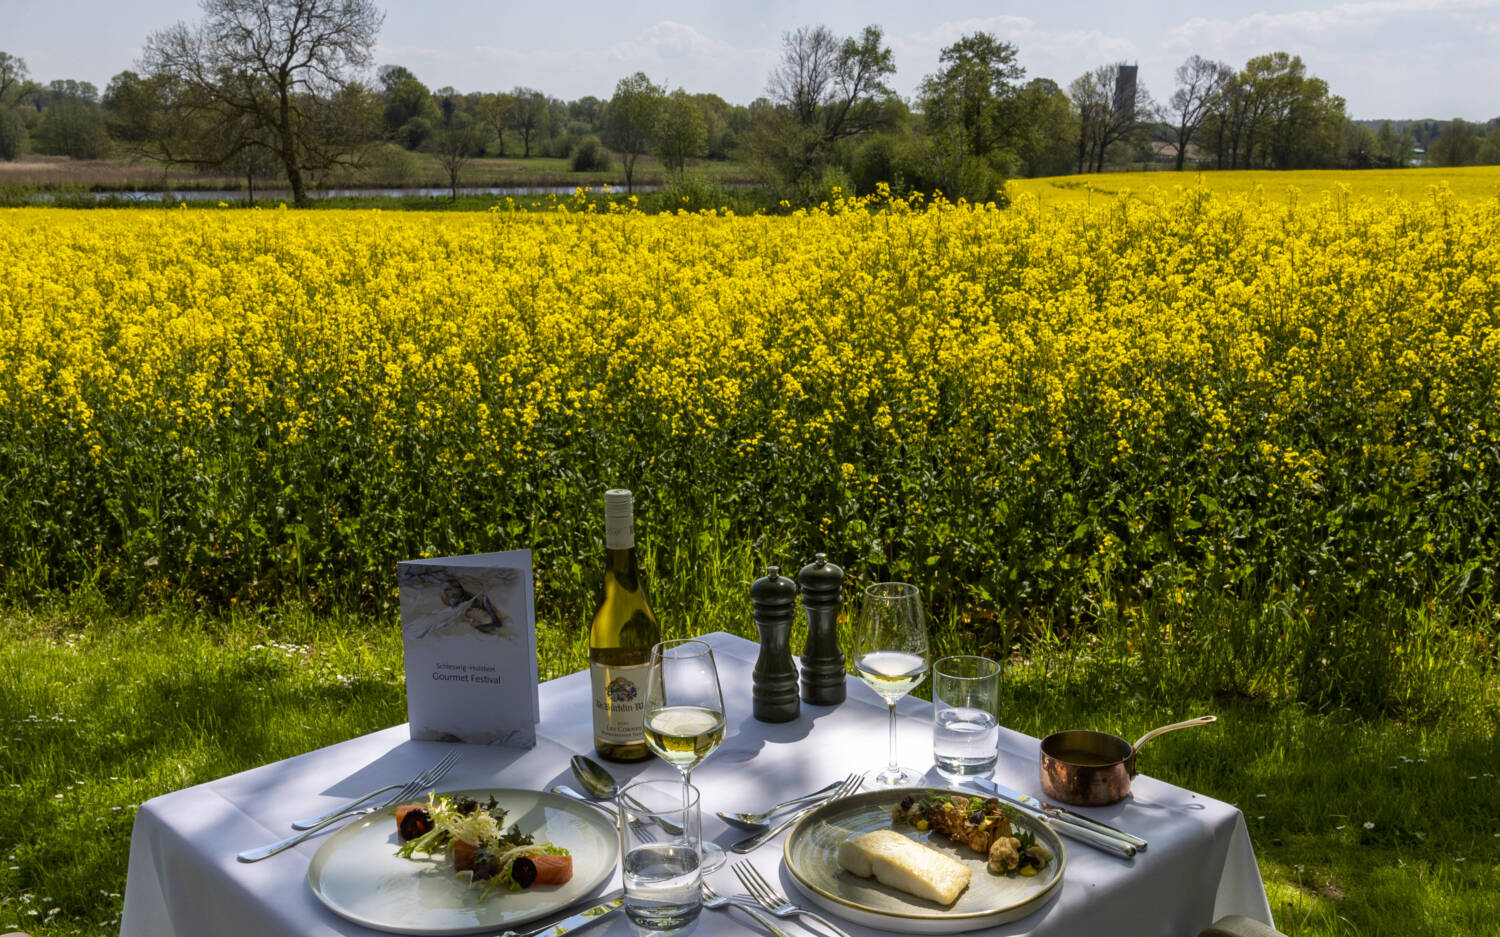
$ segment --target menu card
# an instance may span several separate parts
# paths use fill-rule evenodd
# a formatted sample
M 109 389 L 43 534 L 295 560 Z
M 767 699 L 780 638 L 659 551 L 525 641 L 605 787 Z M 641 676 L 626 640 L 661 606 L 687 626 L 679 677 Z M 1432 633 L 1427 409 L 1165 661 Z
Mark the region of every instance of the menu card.
M 529 549 L 473 555 L 404 561 L 397 566 L 410 730 L 413 739 L 453 741 L 529 748 L 535 746 L 535 727 L 539 719 L 538 680 L 532 565 Z

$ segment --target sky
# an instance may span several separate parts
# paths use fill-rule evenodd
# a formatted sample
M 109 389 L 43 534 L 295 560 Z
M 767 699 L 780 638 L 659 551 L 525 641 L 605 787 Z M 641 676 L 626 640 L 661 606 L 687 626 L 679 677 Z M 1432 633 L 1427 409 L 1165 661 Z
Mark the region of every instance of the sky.
M 559 98 L 609 97 L 617 80 L 640 70 L 666 87 L 713 93 L 740 105 L 763 95 L 785 33 L 805 25 L 825 25 L 839 35 L 856 35 L 868 24 L 880 25 L 896 60 L 893 89 L 910 99 L 923 76 L 937 70 L 940 50 L 963 35 L 983 30 L 1015 45 L 1028 77 L 1049 77 L 1062 86 L 1095 66 L 1122 61 L 1139 65 L 1139 79 L 1158 102 L 1171 98 L 1177 67 L 1193 53 L 1241 67 L 1252 56 L 1280 50 L 1300 56 L 1310 74 L 1324 79 L 1355 119 L 1414 118 L 1489 120 L 1500 113 L 1500 0 L 1378 0 L 1338 3 L 1303 0 L 1135 3 L 1074 0 L 1022 3 L 964 0 L 736 0 L 612 0 L 453 0 L 425 3 L 375 0 L 386 11 L 374 62 L 405 65 L 432 89 L 450 85 L 464 92 L 533 87 Z M 73 79 L 92 82 L 102 90 L 118 71 L 133 67 L 150 32 L 202 16 L 197 0 L 0 0 L 0 49 L 25 59 L 34 80 Z

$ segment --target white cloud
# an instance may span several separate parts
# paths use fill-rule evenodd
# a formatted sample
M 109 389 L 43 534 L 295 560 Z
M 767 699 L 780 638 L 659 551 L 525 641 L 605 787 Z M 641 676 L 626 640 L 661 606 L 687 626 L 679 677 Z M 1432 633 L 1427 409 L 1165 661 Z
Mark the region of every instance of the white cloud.
M 1168 48 L 1201 48 L 1206 44 L 1217 47 L 1236 47 L 1247 44 L 1264 46 L 1268 42 L 1285 44 L 1309 41 L 1339 42 L 1347 39 L 1351 29 L 1365 33 L 1405 17 L 1460 19 L 1465 13 L 1500 9 L 1500 0 L 1377 0 L 1377 2 L 1341 4 L 1329 8 L 1296 10 L 1275 13 L 1260 12 L 1236 19 L 1195 17 L 1168 31 Z M 1399 42 L 1404 38 L 1400 32 L 1387 29 L 1380 31 L 1388 41 Z

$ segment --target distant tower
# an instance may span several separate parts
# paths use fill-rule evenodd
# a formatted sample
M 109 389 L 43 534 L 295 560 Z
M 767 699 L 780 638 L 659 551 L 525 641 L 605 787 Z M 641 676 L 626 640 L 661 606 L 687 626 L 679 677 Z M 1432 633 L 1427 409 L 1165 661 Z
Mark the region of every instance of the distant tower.
M 1116 116 L 1122 116 L 1128 120 L 1133 120 L 1138 66 L 1121 64 L 1117 68 L 1117 77 L 1114 92 L 1113 111 Z

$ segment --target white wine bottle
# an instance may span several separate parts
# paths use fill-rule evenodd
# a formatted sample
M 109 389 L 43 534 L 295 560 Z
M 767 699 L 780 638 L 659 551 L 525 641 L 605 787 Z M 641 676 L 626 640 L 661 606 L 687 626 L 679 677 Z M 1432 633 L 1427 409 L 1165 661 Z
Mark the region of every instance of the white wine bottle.
M 600 757 L 616 761 L 639 761 L 652 754 L 646 744 L 643 725 L 646 681 L 652 647 L 661 640 L 660 626 L 650 606 L 637 564 L 633 527 L 633 496 L 629 490 L 613 489 L 605 492 L 605 532 L 606 564 L 602 597 L 593 619 L 590 637 L 590 665 L 592 686 L 594 745 Z

